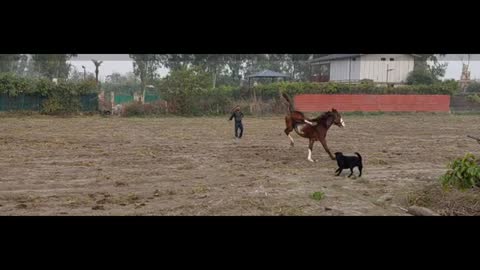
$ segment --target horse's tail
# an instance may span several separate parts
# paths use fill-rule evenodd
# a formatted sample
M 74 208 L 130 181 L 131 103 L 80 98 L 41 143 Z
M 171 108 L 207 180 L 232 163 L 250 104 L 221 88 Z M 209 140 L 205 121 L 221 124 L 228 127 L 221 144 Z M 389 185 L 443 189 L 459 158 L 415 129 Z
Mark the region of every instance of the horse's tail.
M 282 93 L 282 97 L 288 102 L 288 109 L 290 113 L 293 111 L 293 107 L 292 103 L 290 99 L 286 93 Z
M 354 153 L 359 157 L 360 161 L 362 161 L 362 156 L 357 152 Z

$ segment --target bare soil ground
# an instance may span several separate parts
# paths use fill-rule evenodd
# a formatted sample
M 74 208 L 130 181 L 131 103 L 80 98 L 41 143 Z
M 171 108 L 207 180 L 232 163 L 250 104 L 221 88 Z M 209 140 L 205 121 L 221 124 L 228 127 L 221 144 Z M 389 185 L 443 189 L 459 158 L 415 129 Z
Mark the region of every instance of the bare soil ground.
M 285 127 L 283 117 L 246 118 L 244 138 L 235 142 L 233 135 L 233 123 L 227 121 L 227 117 L 184 118 L 177 117 L 157 118 L 78 117 L 64 118 L 36 116 L 8 117 L 0 118 L 0 215 L 407 215 L 402 209 L 413 203 L 419 191 L 437 187 L 438 177 L 445 172 L 447 162 L 470 151 L 478 156 L 480 147 L 476 141 L 466 138 L 467 134 L 479 136 L 480 117 L 475 115 L 422 114 L 345 116 L 346 128 L 332 127 L 326 139 L 331 150 L 347 153 L 360 152 L 364 159 L 364 175 L 360 178 L 347 178 L 347 170 L 339 177 L 334 176 L 336 162 L 330 160 L 319 143 L 314 145 L 313 157 L 318 163 L 307 162 L 307 140 L 293 134 L 296 143 L 295 147 L 290 147 L 288 138 L 283 132 Z M 325 197 L 319 201 L 312 198 L 313 192 L 324 192 Z

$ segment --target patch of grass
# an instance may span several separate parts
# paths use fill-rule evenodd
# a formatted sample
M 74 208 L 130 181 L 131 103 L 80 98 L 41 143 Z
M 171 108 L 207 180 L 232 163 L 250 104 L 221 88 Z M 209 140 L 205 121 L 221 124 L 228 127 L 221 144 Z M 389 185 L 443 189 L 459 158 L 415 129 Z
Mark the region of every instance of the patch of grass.
M 301 209 L 297 207 L 287 207 L 283 206 L 285 207 L 280 207 L 280 208 L 275 210 L 275 214 L 281 216 L 298 216 L 305 215 L 305 212 Z
M 480 111 L 452 111 L 452 115 L 456 116 L 473 115 L 480 115 Z
M 417 206 L 426 207 L 433 210 L 443 216 L 480 216 L 480 189 L 476 188 L 463 191 L 453 189 L 447 191 L 437 184 L 425 186 L 424 189 L 407 194 L 405 201 L 406 206 Z
M 192 189 L 191 192 L 191 194 L 195 194 L 208 192 L 210 190 L 206 187 L 202 186 L 201 187 L 197 187 Z
M 140 198 L 135 194 L 129 194 L 126 199 L 128 201 L 126 202 L 133 203 L 139 200 Z
M 177 170 L 191 170 L 195 168 L 195 166 L 191 164 L 185 164 L 184 165 L 180 165 L 178 168 L 177 166 Z
M 321 192 L 314 192 L 312 195 L 312 199 L 319 201 L 323 199 L 325 197 L 325 193 L 320 191 Z
M 368 184 L 369 182 L 367 179 L 363 178 L 358 178 L 360 179 L 356 182 L 363 184 Z

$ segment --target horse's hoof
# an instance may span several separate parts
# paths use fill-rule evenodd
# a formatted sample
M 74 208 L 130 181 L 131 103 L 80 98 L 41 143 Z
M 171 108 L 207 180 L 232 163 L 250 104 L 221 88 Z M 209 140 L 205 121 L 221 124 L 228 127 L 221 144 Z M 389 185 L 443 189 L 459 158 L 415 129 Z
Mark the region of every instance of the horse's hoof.
M 314 160 L 310 159 L 307 160 L 311 162 L 313 162 L 311 163 L 316 162 Z

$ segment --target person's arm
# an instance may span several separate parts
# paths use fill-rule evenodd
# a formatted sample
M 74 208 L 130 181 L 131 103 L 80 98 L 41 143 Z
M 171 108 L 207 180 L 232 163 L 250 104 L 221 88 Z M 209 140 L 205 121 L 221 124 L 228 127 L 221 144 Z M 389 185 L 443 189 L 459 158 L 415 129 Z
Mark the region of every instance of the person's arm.
M 230 119 L 229 117 L 230 122 L 233 118 L 234 116 L 234 113 L 232 113 Z

